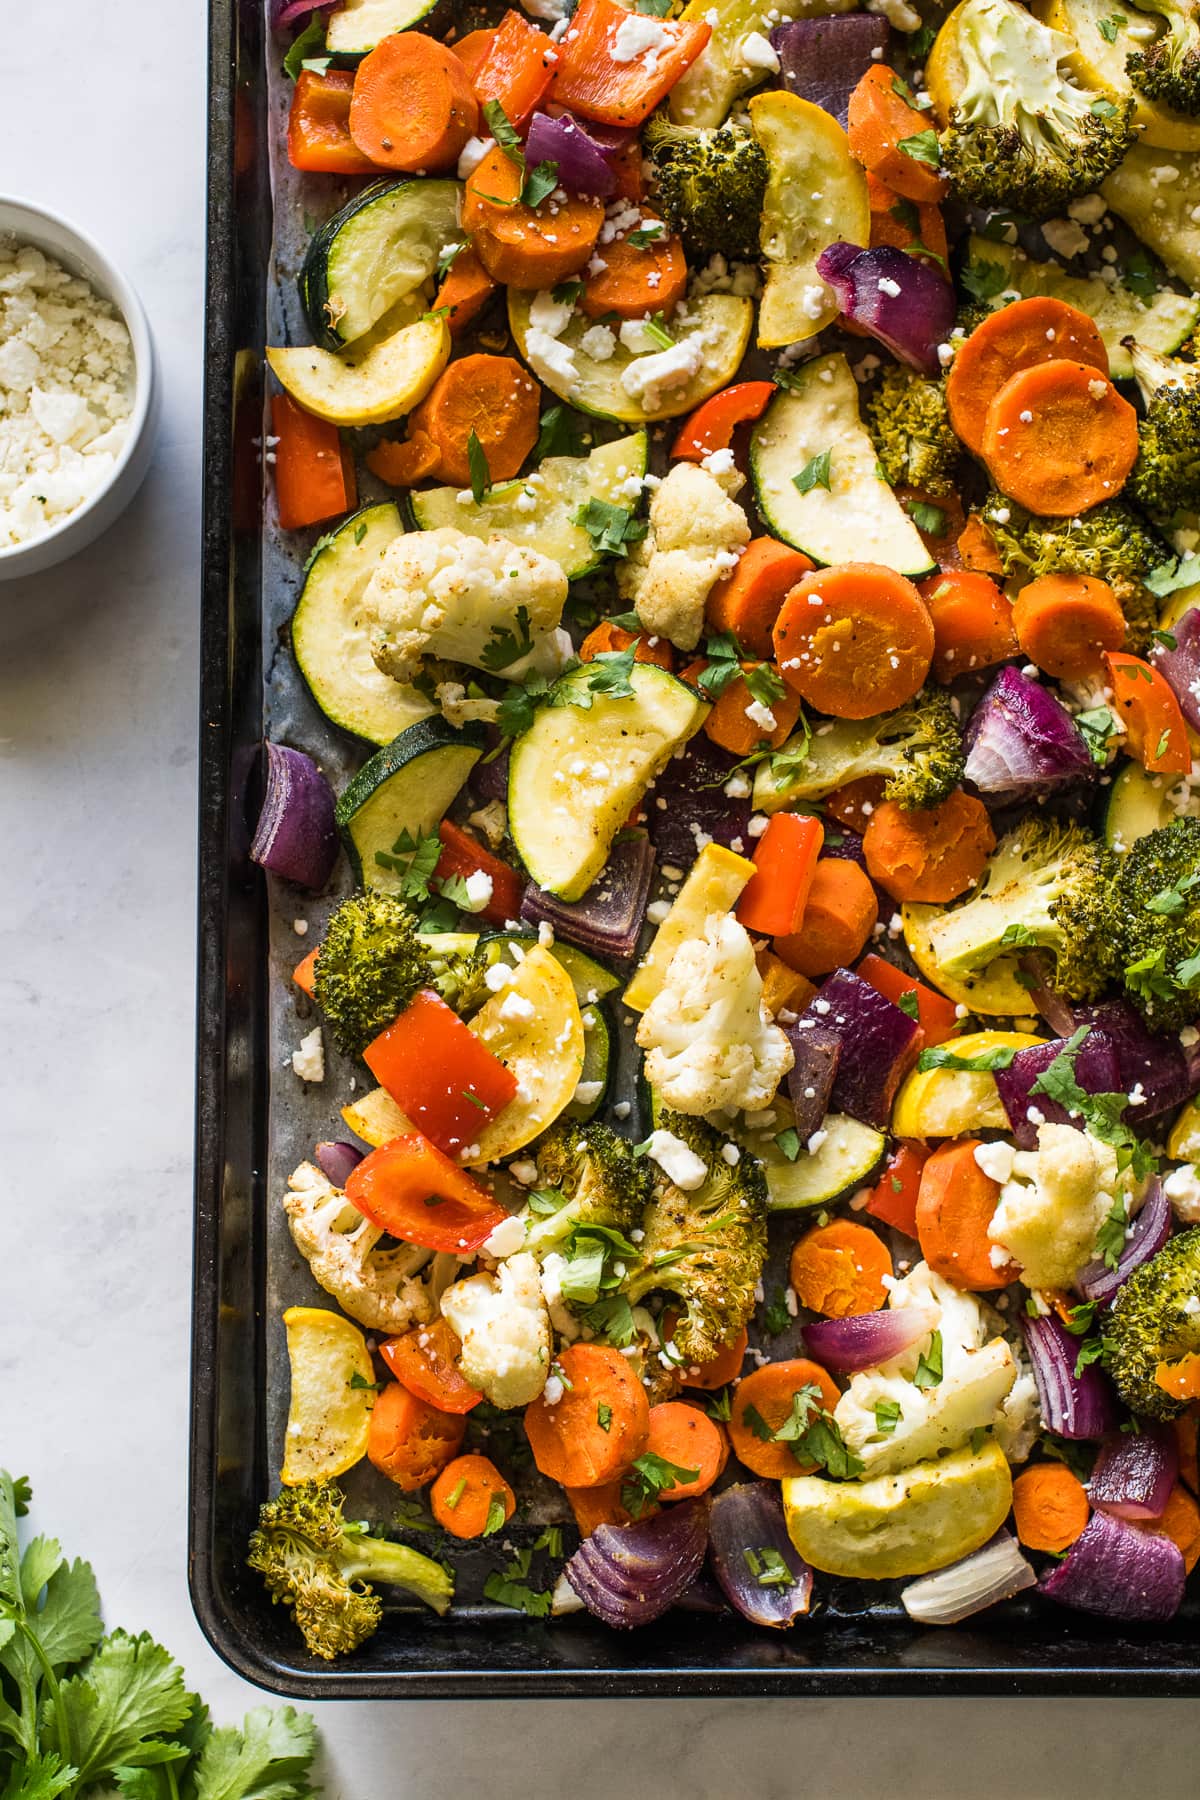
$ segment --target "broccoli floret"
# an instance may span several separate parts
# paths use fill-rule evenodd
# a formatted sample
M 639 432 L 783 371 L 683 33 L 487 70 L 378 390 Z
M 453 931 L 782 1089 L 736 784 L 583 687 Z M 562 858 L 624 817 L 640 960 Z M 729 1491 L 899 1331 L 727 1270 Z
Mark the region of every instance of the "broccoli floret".
M 1001 840 L 973 894 L 932 921 L 927 937 L 938 967 L 953 978 L 982 973 L 998 956 L 1039 948 L 1055 953 L 1054 988 L 1072 1000 L 1097 997 L 1115 971 L 1108 897 L 1116 858 L 1095 836 L 1081 827 L 1039 817 L 1028 819 Z
M 1178 818 L 1136 840 L 1117 868 L 1113 898 L 1116 943 L 1127 992 L 1153 1030 L 1177 1031 L 1200 1016 L 1200 818 Z
M 525 1247 L 539 1258 L 562 1245 L 574 1230 L 591 1226 L 608 1227 L 624 1235 L 637 1226 L 650 1196 L 651 1176 L 646 1160 L 636 1157 L 630 1142 L 596 1121 L 582 1125 L 560 1121 L 544 1135 L 536 1149 L 537 1192 L 556 1189 L 564 1195 L 564 1203 L 547 1216 L 527 1205 L 523 1215 L 527 1228 Z
M 1139 428 L 1139 453 L 1128 483 L 1131 496 L 1153 517 L 1167 523 L 1175 513 L 1200 507 L 1200 371 L 1195 364 L 1168 358 L 1127 338 L 1122 341 L 1130 353 L 1146 411 Z
M 652 1196 L 643 1218 L 642 1262 L 622 1287 L 632 1304 L 652 1292 L 669 1293 L 683 1305 L 683 1314 L 674 1331 L 673 1346 L 688 1366 L 707 1363 L 734 1340 L 752 1315 L 767 1248 L 767 1187 L 760 1162 L 745 1151 L 733 1166 L 720 1154 L 729 1137 L 700 1119 L 666 1110 L 659 1119 L 659 1128 L 679 1139 L 708 1166 L 708 1176 L 697 1190 L 682 1191 L 655 1164 Z
M 1133 86 L 1152 100 L 1163 102 L 1181 112 L 1193 115 L 1200 113 L 1200 25 L 1193 0 L 1138 0 L 1139 10 L 1157 13 L 1167 22 L 1166 32 L 1147 47 L 1134 49 L 1126 57 L 1126 71 Z
M 755 261 L 760 256 L 760 221 L 769 168 L 764 151 L 750 132 L 728 123 L 713 131 L 673 125 L 664 114 L 655 114 L 644 127 L 643 146 L 653 166 L 655 187 L 662 210 L 692 256 L 706 258 L 718 252 L 730 259 Z
M 884 797 L 907 809 L 933 807 L 946 798 L 960 782 L 965 767 L 961 731 L 950 699 L 943 689 L 928 687 L 895 711 L 864 721 L 838 720 L 824 723 L 811 737 L 806 758 L 794 769 L 782 759 L 780 776 L 773 775 L 770 760 L 761 765 L 755 788 L 755 804 L 769 810 L 798 801 L 818 801 L 849 782 L 874 775 L 885 778 Z
M 1074 517 L 1055 518 L 1035 516 L 993 490 L 984 503 L 981 513 L 995 542 L 1007 579 L 1016 576 L 1031 579 L 1049 573 L 1083 574 L 1103 579 L 1112 587 L 1126 618 L 1128 647 L 1143 652 L 1158 621 L 1158 602 L 1143 582 L 1146 572 L 1176 559 L 1173 549 L 1133 507 L 1121 499 L 1108 501 Z
M 1124 156 L 1133 140 L 1131 97 L 1117 104 L 1107 95 L 1075 85 L 1058 65 L 1075 49 L 1069 38 L 1041 23 L 1013 0 L 970 0 L 956 13 L 956 46 L 964 77 L 940 141 L 942 167 L 959 197 L 967 203 L 1043 217 L 1064 207 L 1069 200 L 1095 191 Z
M 1172 1236 L 1159 1252 L 1135 1270 L 1120 1288 L 1103 1329 L 1105 1361 L 1120 1397 L 1134 1413 L 1164 1422 L 1182 1413 L 1186 1403 L 1169 1395 L 1155 1380 L 1156 1366 L 1200 1351 L 1200 1229 L 1191 1229 Z
M 260 1508 L 258 1525 L 250 1540 L 248 1565 L 262 1574 L 274 1602 L 288 1605 L 311 1653 L 327 1661 L 353 1650 L 373 1634 L 380 1621 L 382 1605 L 371 1581 L 405 1589 L 441 1615 L 449 1609 L 454 1591 L 453 1578 L 440 1563 L 406 1546 L 367 1535 L 363 1528 L 343 1521 L 344 1494 L 335 1484 L 308 1482 L 283 1490 Z
M 400 899 L 370 889 L 343 902 L 331 917 L 314 968 L 314 997 L 325 1014 L 336 1043 L 345 1053 L 359 1056 L 369 1043 L 397 1017 L 420 988 L 433 987 L 449 1004 L 463 1010 L 482 996 L 485 959 L 476 949 L 461 950 L 419 937 L 416 918 Z
M 957 492 L 961 445 L 950 423 L 943 381 L 931 379 L 897 363 L 888 366 L 867 405 L 867 420 L 884 475 L 891 486 L 909 485 L 935 497 Z

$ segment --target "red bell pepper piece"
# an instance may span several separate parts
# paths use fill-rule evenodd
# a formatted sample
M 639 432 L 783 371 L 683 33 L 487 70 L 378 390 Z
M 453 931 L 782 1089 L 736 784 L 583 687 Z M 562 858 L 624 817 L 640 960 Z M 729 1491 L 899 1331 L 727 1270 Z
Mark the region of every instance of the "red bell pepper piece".
M 494 1196 L 420 1133 L 414 1132 L 398 1137 L 367 1155 L 346 1180 L 346 1197 L 373 1224 L 397 1238 L 420 1247 L 470 1256 L 508 1214 L 495 1203 Z
M 286 530 L 300 529 L 327 521 L 355 508 L 357 491 L 353 458 L 343 443 L 337 427 L 302 410 L 288 394 L 273 394 L 271 402 L 273 434 L 277 440 L 275 448 L 275 484 L 280 526 Z
M 483 1127 L 514 1098 L 518 1084 L 515 1076 L 469 1029 L 434 991 L 421 990 L 394 1022 L 367 1046 L 363 1059 L 376 1078 L 419 1129 L 440 1149 L 455 1153 L 476 1142 Z
M 559 48 L 560 59 L 553 92 L 555 101 L 588 119 L 621 127 L 639 127 L 706 47 L 713 29 L 706 21 L 684 23 L 632 14 L 614 0 L 581 0 Z M 655 45 L 627 61 L 614 60 L 613 52 L 619 30 L 640 25 L 657 27 Z
M 502 925 L 518 919 L 525 883 L 510 866 L 490 853 L 470 834 L 446 819 L 438 826 L 442 849 L 434 874 L 435 882 L 455 876 L 465 879 L 477 871 L 485 874 L 492 880 L 492 894 L 479 915 L 490 922 Z
M 471 73 L 472 84 L 481 106 L 490 101 L 498 101 L 512 124 L 522 128 L 547 92 L 555 74 L 559 53 L 549 37 L 516 11 L 509 10 L 503 17 L 478 65 Z
M 932 1047 L 944 1043 L 956 1034 L 958 1019 L 955 1003 L 872 952 L 859 961 L 855 972 L 886 998 L 899 1006 L 904 995 L 915 995 L 917 1021 L 924 1034 L 924 1047 Z
M 480 28 L 470 32 L 448 46 L 463 64 L 467 71 L 468 77 L 473 84 L 478 70 L 486 56 L 496 35 L 496 28 Z
M 447 1321 L 439 1317 L 404 1334 L 384 1341 L 379 1347 L 379 1354 L 395 1378 L 425 1403 L 452 1414 L 465 1414 L 483 1399 L 482 1393 L 467 1382 L 456 1364 L 462 1344 Z
M 735 914 L 748 931 L 772 937 L 793 935 L 800 928 L 824 837 L 823 825 L 817 818 L 793 813 L 778 813 L 771 818 L 753 853 L 755 872 L 740 896 Z
M 885 1171 L 867 1199 L 865 1209 L 871 1216 L 903 1232 L 913 1238 L 917 1238 L 916 1210 L 922 1169 L 929 1153 L 923 1145 L 902 1141 L 889 1157 Z
M 703 402 L 681 428 L 671 451 L 672 458 L 700 461 L 715 451 L 730 448 L 734 430 L 740 424 L 759 418 L 778 390 L 772 381 L 747 381 L 732 385 Z
M 288 157 L 293 167 L 305 171 L 344 174 L 373 173 L 376 167 L 355 145 L 349 131 L 349 114 L 354 82 L 354 70 L 330 69 L 323 74 L 302 69 L 294 87 L 287 133 Z

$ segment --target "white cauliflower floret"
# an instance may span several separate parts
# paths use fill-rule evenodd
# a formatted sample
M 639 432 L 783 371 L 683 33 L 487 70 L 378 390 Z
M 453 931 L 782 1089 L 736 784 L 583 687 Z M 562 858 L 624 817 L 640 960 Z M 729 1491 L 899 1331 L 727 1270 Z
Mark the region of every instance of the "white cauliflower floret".
M 408 682 L 418 673 L 422 657 L 431 656 L 486 669 L 485 653 L 496 648 L 496 633 L 509 632 L 520 641 L 517 610 L 526 609 L 533 656 L 552 651 L 569 585 L 558 562 L 496 534 L 483 541 L 449 526 L 429 531 L 402 533 L 387 546 L 367 587 L 363 602 L 372 657 L 382 673 Z M 531 665 L 529 657 L 492 672 L 515 679 Z
M 463 1343 L 459 1363 L 463 1376 L 495 1405 L 504 1409 L 527 1405 L 543 1391 L 549 1369 L 551 1349 L 550 1325 L 536 1259 L 526 1251 L 502 1261 L 494 1274 L 480 1273 L 453 1284 L 442 1297 L 441 1311 Z
M 368 1221 L 316 1165 L 304 1162 L 291 1174 L 283 1203 L 291 1234 L 318 1284 L 335 1299 L 349 1316 L 367 1328 L 394 1335 L 435 1317 L 439 1295 L 458 1267 L 458 1259 L 448 1255 L 432 1256 L 427 1249 L 405 1245 L 383 1251 L 375 1248 L 384 1232 Z M 428 1267 L 425 1281 L 418 1277 Z
M 1011 1349 L 1001 1336 L 991 1334 L 990 1320 L 974 1296 L 959 1290 L 919 1262 L 906 1279 L 893 1284 L 888 1302 L 891 1308 L 920 1307 L 930 1327 L 911 1349 L 877 1368 L 855 1373 L 833 1414 L 848 1446 L 864 1462 L 867 1477 L 896 1471 L 965 1443 L 972 1431 L 998 1423 L 1005 1402 L 1016 1382 L 1017 1368 Z M 917 1387 L 912 1379 L 936 1329 L 942 1336 L 942 1379 L 934 1385 Z M 880 1403 L 900 1408 L 891 1432 L 882 1429 L 876 1410 Z
M 728 1108 L 754 1111 L 768 1106 L 794 1061 L 792 1048 L 762 1001 L 762 983 L 750 937 L 742 925 L 730 914 L 714 914 L 708 919 L 702 936 L 682 942 L 668 965 L 662 990 L 645 1010 L 637 1028 L 636 1042 L 646 1052 L 645 1075 L 666 1106 L 686 1114 L 701 1115 Z
M 617 570 L 618 586 L 624 598 L 631 601 L 648 633 L 666 638 L 683 650 L 695 649 L 702 633 L 705 602 L 715 582 L 736 563 L 737 553 L 749 542 L 751 531 L 745 512 L 732 496 L 740 482 L 736 470 L 718 475 L 686 460 L 676 463 L 655 491 L 649 510 L 649 532 Z
M 1038 1150 L 1015 1155 L 1011 1177 L 1002 1187 L 989 1230 L 990 1238 L 1021 1266 L 1023 1282 L 1032 1289 L 1069 1288 L 1081 1267 L 1095 1258 L 1098 1233 L 1112 1209 L 1119 1182 L 1116 1151 L 1087 1132 L 1062 1123 L 1043 1123 L 1038 1130 Z
M 456 728 L 472 722 L 495 723 L 499 713 L 499 701 L 485 697 L 470 697 L 465 686 L 461 682 L 444 681 L 437 684 L 434 691 L 435 700 L 445 720 Z
M 1163 1180 L 1163 1188 L 1170 1202 L 1175 1219 L 1182 1225 L 1192 1225 L 1200 1223 L 1200 1170 L 1189 1164 L 1183 1164 L 1173 1169 Z

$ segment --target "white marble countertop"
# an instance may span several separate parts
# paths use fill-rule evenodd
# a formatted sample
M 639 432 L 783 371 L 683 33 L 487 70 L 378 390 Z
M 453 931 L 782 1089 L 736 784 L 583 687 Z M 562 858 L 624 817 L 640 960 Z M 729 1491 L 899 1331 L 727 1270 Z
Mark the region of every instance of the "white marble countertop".
M 101 240 L 141 290 L 160 349 L 166 399 L 159 451 L 145 489 L 126 518 L 76 564 L 0 590 L 0 839 L 7 847 L 0 887 L 0 1096 L 10 1229 L 0 1290 L 0 1461 L 34 1480 L 37 1525 L 96 1563 L 108 1621 L 152 1631 L 180 1657 L 219 1719 L 234 1717 L 260 1697 L 220 1664 L 192 1620 L 184 1575 L 193 1063 L 193 946 L 206 8 L 196 0 L 165 7 L 160 0 L 40 0 L 6 36 L 0 88 L 0 186 L 62 210 Z M 1115 1796 L 1131 1787 L 1158 1800 L 1195 1793 L 1196 1703 L 1039 1701 L 700 1702 L 326 1705 L 318 1708 L 328 1793 L 349 1800 L 405 1800 L 412 1794 L 601 1797 L 622 1786 L 674 1800 L 835 1792 L 847 1800 Z

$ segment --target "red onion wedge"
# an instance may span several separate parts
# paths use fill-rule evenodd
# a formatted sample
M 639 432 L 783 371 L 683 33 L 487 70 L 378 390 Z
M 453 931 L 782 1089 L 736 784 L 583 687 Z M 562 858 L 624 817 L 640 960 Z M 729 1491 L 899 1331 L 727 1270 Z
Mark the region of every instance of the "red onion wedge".
M 323 10 L 331 6 L 331 0 L 291 0 L 281 8 L 275 20 L 274 29 L 278 30 L 315 11 Z
M 1012 798 L 1032 798 L 1093 777 L 1098 771 L 1082 736 L 1068 712 L 1047 689 L 1015 667 L 1006 666 L 994 678 L 972 713 L 963 739 L 967 755 L 965 776 L 981 793 Z
M 616 186 L 616 175 L 610 164 L 614 149 L 598 142 L 583 125 L 567 112 L 553 118 L 545 113 L 536 113 L 530 125 L 525 146 L 526 165 L 532 169 L 545 162 L 557 165 L 560 184 L 571 192 L 605 197 L 613 193 Z
M 251 858 L 273 873 L 314 891 L 323 888 L 332 872 L 339 850 L 332 789 L 311 758 L 301 751 L 267 742 L 265 746 L 267 759 L 265 795 L 250 850 Z
M 1155 1176 L 1149 1183 L 1140 1209 L 1135 1218 L 1115 1270 L 1100 1261 L 1091 1262 L 1080 1272 L 1075 1284 L 1085 1299 L 1106 1303 L 1111 1301 L 1133 1272 L 1161 1250 L 1171 1233 L 1171 1214 L 1170 1201 L 1160 1180 Z
M 689 1588 L 702 1568 L 708 1541 L 708 1505 L 705 1499 L 691 1499 L 666 1507 L 654 1516 L 624 1528 L 601 1524 L 583 1542 L 564 1567 L 567 1580 L 591 1613 L 612 1627 L 627 1629 L 649 1623 L 670 1609 Z
M 1176 642 L 1173 649 L 1157 641 L 1148 658 L 1161 672 L 1176 696 L 1187 722 L 1194 730 L 1200 730 L 1200 609 L 1191 606 L 1171 628 L 1171 635 Z
M 1200 1081 L 1200 1068 L 1193 1066 L 1192 1058 L 1182 1050 L 1177 1035 L 1164 1035 L 1148 1030 L 1139 1012 L 1128 1000 L 1120 999 L 1074 1009 L 1074 1028 L 1085 1021 L 1104 1033 L 1114 1045 L 1120 1074 L 1116 1090 L 1131 1096 L 1130 1121 L 1147 1120 L 1173 1110 L 1194 1093 Z
M 719 1584 L 733 1607 L 755 1625 L 779 1628 L 787 1627 L 810 1609 L 813 1573 L 797 1552 L 789 1539 L 778 1485 L 762 1480 L 727 1487 L 712 1503 L 709 1520 L 709 1544 L 711 1564 Z
M 708 839 L 728 847 L 739 838 L 747 848 L 749 819 L 751 815 L 750 782 L 744 774 L 735 779 L 737 758 L 701 734 L 670 760 L 645 798 L 647 826 L 662 864 L 688 869 L 696 858 L 701 844 Z M 737 798 L 725 794 L 723 785 L 732 778 L 743 791 Z
M 909 1616 L 923 1624 L 943 1626 L 954 1624 L 1037 1584 L 1036 1573 L 1011 1534 L 1002 1529 L 987 1545 L 962 1560 L 908 1585 L 900 1595 Z
M 840 1318 L 819 1320 L 802 1326 L 802 1336 L 812 1357 L 831 1372 L 848 1373 L 875 1367 L 900 1355 L 928 1337 L 939 1321 L 936 1309 L 916 1305 L 881 1310 Z
M 1091 1505 L 1119 1518 L 1142 1521 L 1161 1518 L 1179 1471 L 1179 1451 L 1173 1431 L 1148 1425 L 1138 1432 L 1119 1432 L 1104 1442 L 1087 1488 Z
M 1174 1616 L 1182 1602 L 1186 1576 L 1182 1553 L 1170 1539 L 1136 1528 L 1102 1511 L 1096 1511 L 1062 1562 L 1055 1566 L 1039 1585 L 1041 1594 L 1073 1609 L 1123 1621 L 1166 1621 Z
M 323 1141 L 315 1146 L 314 1157 L 317 1164 L 332 1184 L 338 1188 L 344 1188 L 347 1179 L 353 1170 L 363 1158 L 365 1153 L 354 1145 L 341 1141 Z
M 900 360 L 932 377 L 941 373 L 937 346 L 946 340 L 955 320 L 956 303 L 953 285 L 930 262 L 887 245 L 866 250 L 845 242 L 833 243 L 817 259 L 818 274 L 835 290 L 842 314 L 883 342 Z
M 577 902 L 563 902 L 530 883 L 523 896 L 520 913 L 522 921 L 535 924 L 548 920 L 557 935 L 585 950 L 628 960 L 634 954 L 646 910 L 656 854 L 645 832 L 636 832 L 616 842 L 605 868 L 585 897 Z
M 1020 1322 L 1033 1368 L 1045 1429 L 1071 1440 L 1100 1438 L 1115 1427 L 1117 1411 L 1107 1378 L 1095 1364 L 1085 1367 L 1078 1376 L 1074 1373 L 1081 1341 L 1070 1333 L 1053 1314 L 1034 1319 L 1022 1315 Z
M 1017 1144 L 1023 1151 L 1037 1148 L 1037 1118 L 1058 1124 L 1072 1122 L 1073 1117 L 1061 1104 L 1034 1090 L 1037 1082 L 1065 1048 L 1066 1039 L 1059 1039 L 1018 1051 L 1008 1068 L 995 1071 L 997 1089 Z M 1120 1092 L 1118 1063 L 1114 1046 L 1105 1033 L 1093 1029 L 1081 1043 L 1075 1056 L 1074 1071 L 1077 1084 L 1088 1094 Z
M 794 19 L 774 27 L 768 35 L 780 61 L 780 85 L 834 116 L 845 130 L 850 97 L 862 76 L 880 59 L 887 60 L 891 33 L 886 19 L 864 13 L 853 13 L 835 17 Z

